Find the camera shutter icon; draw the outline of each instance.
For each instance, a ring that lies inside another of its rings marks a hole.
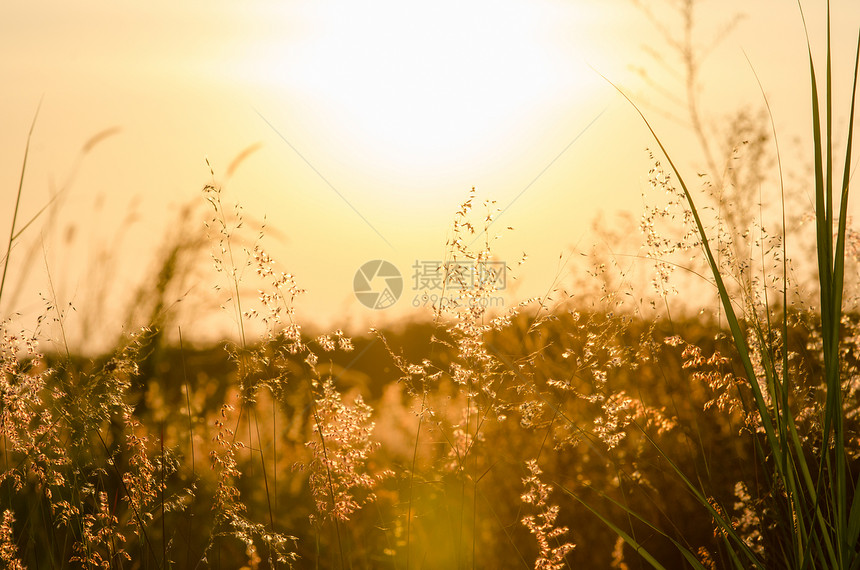
[[[356,271],[353,284],[354,293],[357,299],[366,307],[376,310],[386,309],[394,305],[401,296],[403,289],[403,278],[396,266],[385,260],[373,260],[365,263]]]

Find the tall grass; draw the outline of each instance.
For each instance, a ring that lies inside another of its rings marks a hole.
[[[233,340],[211,347],[193,347],[165,298],[201,243],[196,234],[176,234],[148,293],[137,296],[134,318],[147,320],[103,356],[87,360],[67,346],[43,355],[36,333],[20,333],[10,318],[0,324],[0,564],[10,568],[524,568],[611,567],[860,568],[858,478],[860,463],[860,319],[854,299],[846,310],[847,256],[860,254],[847,220],[853,121],[844,151],[834,152],[829,30],[824,87],[810,54],[819,294],[815,309],[792,290],[785,192],[780,186],[782,228],[775,245],[766,243],[761,220],[756,244],[740,251],[747,228],[720,226],[741,219],[704,206],[654,133],[669,166],[654,164],[651,185],[671,201],[664,217],[649,207],[641,223],[656,294],[645,290],[619,266],[620,255],[595,253],[571,292],[554,282],[545,295],[493,313],[486,301],[497,295],[493,202],[476,212],[474,190],[456,212],[439,278],[460,303],[439,304],[427,321],[349,338],[343,331],[315,332],[295,315],[302,292],[298,280],[266,253],[266,225],[255,226],[230,199],[212,164],[203,193],[211,254],[208,265],[221,309],[234,324]],[[716,291],[720,314],[686,317],[671,304],[673,253],[701,250],[706,269],[687,268]],[[5,263],[22,229],[15,209]],[[55,301],[44,318],[69,319]],[[660,231],[676,212],[681,227]],[[226,168],[227,179],[253,147]]]
[[[755,440],[757,457],[767,467],[765,488],[776,515],[776,537],[771,550],[756,552],[736,523],[706,495],[701,485],[688,478],[656,443],[657,449],[685,485],[714,519],[733,567],[838,568],[860,568],[860,481],[850,463],[846,448],[844,393],[846,387],[840,360],[840,340],[842,336],[846,238],[853,135],[853,121],[860,60],[860,35],[854,60],[847,138],[842,156],[843,164],[841,181],[835,186],[834,175],[838,177],[833,138],[833,94],[831,71],[830,2],[826,3],[825,82],[821,89],[808,35],[815,201],[815,219],[824,396],[819,432],[813,445],[805,445],[800,438],[791,396],[796,392],[787,348],[777,340],[788,338],[789,314],[788,256],[785,233],[782,238],[781,314],[774,315],[766,301],[764,316],[749,312],[746,319],[737,316],[738,305],[749,307],[749,300],[733,298],[727,286],[724,267],[718,262],[694,195],[657,133],[641,110],[630,100],[658,144],[676,178],[688,206],[730,330],[732,340],[752,394],[755,417],[764,438]],[[627,533],[601,516],[619,535],[656,568],[664,568],[646,549]],[[688,563],[700,569],[705,567],[695,553],[675,541]],[[784,190],[779,190],[785,224]]]

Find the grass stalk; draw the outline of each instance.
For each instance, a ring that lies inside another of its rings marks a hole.
[[[421,430],[425,411],[426,397],[427,393],[425,385],[422,391],[421,409],[419,413],[417,429],[413,446],[409,482],[406,527],[406,536],[405,540],[406,548],[406,570],[409,570],[410,564],[411,543],[410,542],[411,534],[412,512],[414,493],[414,481]]]
[[[6,280],[11,251],[16,235],[15,231],[23,188],[32,137],[42,103],[40,100],[31,123],[28,133],[16,195],[15,204],[13,210],[9,236],[6,247],[6,251],[3,262],[3,271],[0,277],[0,301],[3,297],[3,292]]]
[[[782,347],[782,379],[769,347],[775,346],[774,323],[767,305],[764,323],[753,313],[742,323],[726,285],[723,270],[715,257],[695,199],[672,157],[640,108],[620,89],[612,84],[634,108],[654,138],[677,180],[692,216],[731,335],[755,402],[756,414],[764,432],[765,444],[758,452],[762,460],[772,459],[773,478],[768,485],[785,489],[788,510],[781,515],[794,531],[790,534],[794,543],[789,556],[795,569],[824,564],[833,568],[852,568],[858,557],[856,542],[860,528],[860,509],[855,491],[853,505],[848,505],[848,466],[846,460],[839,350],[844,274],[845,242],[855,100],[860,60],[860,38],[855,56],[850,115],[839,204],[838,218],[834,218],[832,89],[830,5],[826,4],[826,66],[822,108],[815,65],[807,30],[813,135],[816,235],[821,326],[823,342],[824,383],[826,390],[822,422],[822,439],[817,478],[813,478],[795,423],[789,400],[790,385],[787,347]],[[715,509],[655,442],[657,450],[725,532],[729,554],[742,554],[746,562],[733,558],[736,565],[762,564],[719,512]],[[788,286],[784,188],[780,166],[780,192],[783,226],[782,298],[783,312],[779,326],[783,344],[787,342]],[[756,337],[762,366],[762,379],[756,375],[744,327]],[[636,541],[613,526],[614,530],[632,546],[638,547]],[[837,234],[835,248],[833,241],[834,228]],[[686,557],[690,552],[679,546]],[[643,555],[656,568],[656,562]],[[745,302],[753,307],[751,298]]]

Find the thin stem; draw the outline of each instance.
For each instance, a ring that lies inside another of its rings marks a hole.
[[[41,106],[42,102],[41,99],[34,114],[28,134],[22,165],[13,213],[9,236],[7,244],[2,275],[0,278],[0,300],[2,300],[2,295],[5,284],[12,245],[15,239],[15,228],[19,211],[20,201],[22,194],[23,186],[29,153],[31,140]]]

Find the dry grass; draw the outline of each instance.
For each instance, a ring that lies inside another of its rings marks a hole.
[[[296,277],[282,270],[264,249],[266,229],[251,230],[240,207],[230,205],[214,174],[202,193],[211,210],[206,222],[218,301],[235,322],[234,341],[206,349],[187,349],[164,301],[181,257],[199,249],[199,238],[185,236],[169,249],[155,286],[145,324],[101,358],[84,359],[69,349],[42,355],[37,334],[20,334],[11,318],[0,324],[1,561],[7,568],[485,568],[800,567],[856,568],[860,505],[856,495],[860,462],[860,322],[856,289],[838,287],[839,303],[818,304],[788,263],[787,224],[731,211],[730,195],[762,182],[763,145],[751,152],[752,165],[690,190],[672,164],[654,158],[635,267],[596,249],[579,294],[560,304],[531,298],[500,314],[487,310],[495,291],[491,201],[474,211],[474,191],[455,214],[443,281],[462,289],[465,303],[439,308],[433,321],[348,339],[342,331],[310,335],[293,311],[303,292]],[[817,212],[818,243],[827,242],[820,232],[834,228],[838,247],[825,252],[839,277],[857,273],[858,234]],[[693,290],[703,312],[691,315],[677,300]],[[63,324],[68,316],[52,301],[43,317]],[[487,278],[459,284],[463,265]],[[761,127],[744,123],[738,131],[761,133]],[[835,296],[832,276],[818,282]],[[614,236],[606,236],[607,251],[618,251]],[[169,341],[175,326],[181,342]]]

